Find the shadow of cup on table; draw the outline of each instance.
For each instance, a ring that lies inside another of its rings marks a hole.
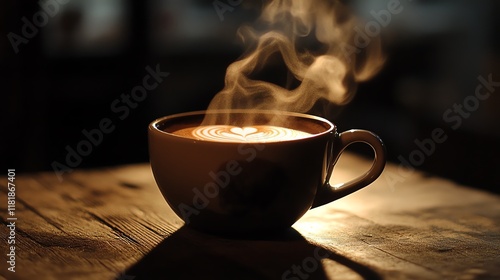
[[[330,250],[311,244],[298,232],[292,228],[281,234],[264,238],[252,239],[237,239],[227,238],[211,235],[196,231],[188,227],[184,226],[173,234],[165,239],[139,261],[122,273],[136,280],[143,279],[294,279],[345,279],[347,275],[351,279],[381,279],[376,272],[365,266]],[[327,265],[334,271],[325,272],[323,261],[334,262]]]

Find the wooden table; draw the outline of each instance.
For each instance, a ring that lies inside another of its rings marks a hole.
[[[402,169],[395,165],[388,165],[383,176],[369,187],[331,204],[310,211],[282,236],[249,240],[228,239],[197,232],[184,226],[182,221],[170,210],[157,188],[148,164],[89,170],[77,170],[65,176],[61,183],[53,173],[16,174],[16,208],[13,216],[7,214],[7,177],[1,177],[1,232],[2,279],[299,279],[500,279],[500,197],[458,185],[446,180]],[[371,162],[352,154],[344,154],[335,172],[335,181],[344,181],[367,169]],[[15,222],[15,272],[7,271],[6,259],[9,252],[7,241],[11,231],[7,226],[13,217],[17,218]]]

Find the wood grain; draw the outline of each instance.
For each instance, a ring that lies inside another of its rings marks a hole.
[[[282,235],[251,240],[225,238],[201,233],[184,226],[182,221],[172,212],[157,189],[148,164],[141,164],[94,170],[77,170],[65,176],[61,183],[53,173],[19,174],[16,179],[16,273],[9,272],[3,260],[0,279],[288,279],[500,279],[500,198],[495,195],[457,185],[452,182],[389,164],[381,178],[367,188],[328,205],[311,210],[288,231]],[[334,182],[345,181],[367,170],[371,162],[351,154],[342,157],[333,177]],[[0,216],[3,224],[0,229],[2,239],[1,254],[6,258],[7,236],[6,177],[1,177]]]

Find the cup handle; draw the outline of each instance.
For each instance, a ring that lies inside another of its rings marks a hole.
[[[312,208],[323,205],[350,194],[368,185],[378,178],[384,169],[386,161],[386,151],[385,146],[380,138],[372,132],[366,130],[352,129],[339,134],[335,133],[333,140],[329,142],[327,160],[328,164],[327,175],[324,183],[318,190],[313,203]],[[332,187],[329,182],[333,172],[334,166],[347,146],[358,142],[365,143],[371,147],[374,151],[374,160],[369,171],[355,179]]]

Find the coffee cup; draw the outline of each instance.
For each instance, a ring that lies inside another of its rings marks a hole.
[[[328,203],[352,193],[372,183],[383,171],[386,160],[385,147],[380,138],[370,131],[354,129],[339,133],[335,125],[321,117],[299,113],[252,110],[221,110],[182,113],[157,119],[150,124],[148,132],[150,161],[153,174],[160,191],[174,212],[189,226],[202,231],[223,234],[252,234],[277,232],[288,228],[310,209]],[[365,143],[374,150],[374,160],[369,171],[353,180],[333,187],[330,182],[334,166],[346,147],[355,142]],[[203,122],[208,118],[214,120],[209,126]]]

